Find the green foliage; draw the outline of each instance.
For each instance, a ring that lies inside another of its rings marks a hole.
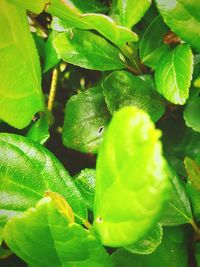
[[[200,266],[200,115],[200,4],[199,0],[47,0],[1,0],[0,17],[0,211],[0,266],[25,267],[123,267],[192,267]]]
[[[115,113],[104,138],[101,148],[98,154],[95,198],[94,213],[95,217],[94,222],[94,227],[102,240],[103,244],[115,247],[128,245],[139,240],[149,229],[153,224],[158,216],[166,196],[167,186],[166,163],[162,155],[162,151],[161,144],[159,140],[160,135],[160,131],[155,129],[153,124],[145,112],[134,107],[126,107]]]

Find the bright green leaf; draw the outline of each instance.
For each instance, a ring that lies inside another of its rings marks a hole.
[[[124,106],[135,106],[147,112],[151,117],[153,121],[157,121],[165,112],[165,107],[158,93],[156,92],[154,83],[152,78],[150,75],[136,76],[128,72],[124,71],[115,71],[111,75],[107,77],[103,84],[105,98],[109,111],[112,113]]]
[[[169,30],[167,26],[164,23],[161,17],[162,16],[157,16],[150,24],[145,31],[141,41],[139,50],[142,63],[154,69],[160,64],[160,60],[166,56],[170,49],[168,45],[164,44],[163,39],[165,35]]]
[[[129,252],[124,249],[120,249],[113,253],[111,258],[112,258],[115,267],[120,267],[124,266],[129,267],[159,267],[157,266],[165,267],[187,267],[188,257],[187,246],[187,242],[186,235],[183,228],[177,227],[169,227],[164,229],[163,241],[162,242],[155,252],[149,255],[135,255]]]
[[[24,9],[30,10],[35,13],[37,14],[40,13],[44,10],[45,10],[45,7],[49,4],[50,0],[25,0],[27,1],[21,0],[7,0],[13,4],[18,5]]]
[[[46,266],[53,267],[110,267],[109,257],[99,242],[90,232],[79,225],[72,222],[70,223],[67,216],[63,212],[50,197],[46,197],[37,203],[36,207],[26,211],[19,216],[12,218],[7,224],[4,231],[4,238],[9,247],[21,258],[33,267],[42,267]]]
[[[190,101],[189,102],[186,107],[184,111],[184,118],[187,126],[192,128],[194,130],[198,132],[200,132],[200,97],[196,97],[196,98]]]
[[[36,202],[40,200],[47,191],[55,191],[62,195],[72,207],[75,214],[84,219],[87,217],[87,211],[83,199],[68,173],[57,159],[43,146],[27,138],[20,136],[9,134],[0,134],[0,203],[0,225],[5,224],[8,219],[13,216],[24,211],[28,208],[34,206]]]
[[[93,210],[94,202],[95,187],[96,171],[95,169],[84,169],[76,176],[75,180],[75,184],[79,190],[86,203],[87,207],[92,211]]]
[[[185,41],[198,50],[200,50],[200,1],[198,0],[156,0],[157,6],[167,25],[178,35]]]
[[[41,77],[39,59],[29,28],[26,14],[24,10],[16,7],[16,6],[9,3],[5,0],[1,0],[0,17],[0,56],[1,60],[0,71],[1,75],[0,86],[0,103],[1,107],[0,112],[0,119],[1,119],[12,126],[18,128],[23,128],[27,126],[36,112],[43,110],[44,106],[41,88]]]
[[[26,136],[31,139],[41,144],[43,144],[47,141],[50,136],[49,131],[49,126],[48,117],[44,115],[42,115],[31,127],[27,133]]]
[[[103,244],[114,247],[128,245],[141,239],[155,223],[160,213],[162,205],[166,198],[168,180],[166,174],[166,163],[162,155],[162,148],[159,139],[161,132],[155,128],[149,117],[145,112],[134,107],[125,107],[114,114],[113,118],[107,130],[98,155],[95,200],[94,212],[95,216],[94,223],[94,228],[97,232]]]
[[[88,31],[78,30],[68,30],[68,32],[61,33],[54,39],[53,43],[56,51],[59,57],[65,61],[74,65],[77,65],[83,68],[99,70],[103,71],[108,70],[122,69],[125,68],[125,62],[123,62],[121,58],[122,56],[121,52],[115,47],[100,36],[94,33]]]
[[[96,87],[84,92],[71,97],[66,106],[65,113],[65,117],[62,137],[64,145],[70,148],[86,153],[97,153],[100,144],[102,140],[103,134],[108,122],[110,119],[110,114],[105,103],[104,97],[102,92],[102,88]]]
[[[121,25],[127,27],[131,29],[133,25],[140,21],[140,20],[151,5],[151,0],[113,0],[112,2],[112,6],[111,15],[115,21],[116,21]]]
[[[165,55],[159,63],[155,73],[155,80],[157,89],[166,99],[175,104],[183,105],[186,101],[189,96],[189,89],[192,77],[193,69],[193,56],[191,50],[189,46],[185,44],[180,44],[175,48]]]
[[[163,212],[161,220],[161,224],[167,226],[174,226],[189,223],[191,222],[193,218],[190,204],[187,193],[184,186],[183,182],[177,175],[173,169],[170,169],[169,178],[170,176],[171,187],[171,191],[170,189],[171,194],[166,206],[166,207]]]
[[[162,242],[163,232],[162,226],[160,224],[156,224],[148,233],[148,234],[143,237],[142,239],[131,245],[125,247],[125,249],[132,253],[137,254],[150,254],[154,252],[161,243]]]

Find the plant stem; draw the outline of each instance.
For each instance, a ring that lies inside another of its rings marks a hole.
[[[56,68],[55,67],[52,74],[52,78],[50,90],[49,97],[47,105],[48,110],[51,112],[53,109],[54,103],[56,92],[58,77],[58,69]]]
[[[200,229],[196,224],[194,220],[192,220],[194,219],[190,220],[190,222],[189,222],[193,228],[196,234],[198,241],[200,238]]]

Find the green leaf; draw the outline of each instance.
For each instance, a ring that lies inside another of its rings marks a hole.
[[[162,16],[157,16],[150,24],[145,31],[141,41],[139,50],[140,54],[140,58],[143,64],[144,64],[154,69],[160,64],[160,60],[165,57],[165,56],[170,50],[169,46],[165,44],[164,45],[163,38],[165,35],[169,30],[169,29],[163,21],[161,17]]]
[[[177,227],[170,227],[164,229],[163,241],[162,242],[155,252],[149,255],[135,255],[129,252],[124,249],[119,249],[113,253],[111,257],[113,261],[115,267],[120,267],[124,266],[129,267],[155,267],[159,266],[166,267],[187,267],[188,258],[187,243],[186,235],[183,228]]]
[[[58,36],[58,33],[54,31],[52,31],[49,35],[47,40],[45,44],[45,51],[44,53],[45,55],[43,72],[45,73],[46,72],[55,66],[59,63],[61,59],[59,57],[54,47],[53,43],[54,39]]]
[[[101,0],[100,1],[96,0],[85,1],[79,0],[70,0],[71,3],[80,10],[84,13],[103,13],[108,11],[108,7],[106,6],[102,3],[101,4]]]
[[[157,6],[160,12],[163,17],[166,24],[178,35],[185,41],[198,50],[200,50],[200,4],[199,0],[175,0],[171,1],[167,0],[156,0]]]
[[[97,232],[103,244],[114,247],[121,246],[125,246],[140,240],[155,223],[166,198],[168,181],[166,174],[166,163],[162,155],[162,148],[159,139],[161,132],[155,128],[149,117],[145,112],[134,107],[125,107],[114,114],[113,118],[107,130],[98,155],[95,199],[94,212],[95,217],[94,222],[94,228]]]
[[[125,68],[125,62],[123,62],[121,58],[123,57],[121,53],[118,49],[108,42],[103,38],[94,33],[88,31],[78,30],[68,30],[67,32],[61,33],[54,39],[53,44],[57,53],[60,58],[69,63],[79,66],[83,68],[99,70],[103,71],[108,70],[122,69]]]
[[[95,169],[84,169],[76,176],[75,180],[75,184],[79,190],[86,203],[87,207],[92,211],[93,210],[94,202],[95,187],[96,171]]]
[[[184,111],[184,119],[186,123],[187,126],[192,128],[194,130],[198,132],[200,132],[200,97],[196,97],[196,98],[190,101],[189,102],[186,107]]]
[[[28,208],[34,206],[44,195],[48,191],[55,191],[62,195],[69,203],[72,207],[75,214],[76,214],[84,220],[87,218],[87,211],[83,199],[68,173],[57,159],[43,146],[27,138],[11,134],[2,134],[1,132],[0,137],[0,195],[0,225],[4,225],[9,218],[24,211]]]
[[[200,191],[200,165],[195,161],[188,157],[186,157],[184,161],[185,166],[188,176],[189,181],[190,181],[195,188],[199,191]]]
[[[162,59],[156,69],[155,76],[155,80],[157,89],[166,99],[175,104],[183,105],[186,101],[189,96],[189,89],[192,77],[193,69],[193,56],[190,47],[186,44],[181,44],[173,49],[167,54]]]
[[[196,189],[195,188],[189,180],[186,184],[186,189],[188,196],[190,200],[191,205],[194,218],[196,221],[200,221],[200,194],[198,190]]]
[[[125,247],[125,249],[132,253],[139,254],[150,254],[154,252],[161,243],[162,242],[163,232],[162,226],[160,224],[156,224],[149,232],[149,233],[142,238],[142,239],[131,245]]]
[[[150,115],[152,120],[156,121],[163,115],[165,111],[165,107],[158,93],[156,92],[154,83],[152,78],[150,75],[136,76],[128,72],[124,71],[116,71],[107,77],[103,84],[105,98],[109,111],[113,113],[120,108],[124,106],[135,106],[146,111]]]
[[[64,145],[70,148],[80,151],[84,153],[97,153],[100,144],[102,140],[104,131],[110,118],[110,114],[105,103],[105,102],[101,87],[97,87],[89,89],[88,91],[78,94],[71,97],[66,106],[64,123],[62,137]]]
[[[61,267],[65,266],[72,267],[111,267],[108,255],[103,248],[98,240],[87,230],[75,223],[69,221],[67,214],[48,196],[37,203],[36,207],[26,211],[19,216],[12,218],[7,224],[4,231],[4,238],[9,247],[21,258],[31,266],[44,267],[44,266],[55,267]]]
[[[13,4],[18,5],[24,9],[30,10],[35,13],[38,14],[42,12],[49,3],[51,1],[47,0],[25,0],[27,1],[21,0],[7,0]]]
[[[133,32],[127,28],[117,25],[111,18],[107,16],[102,14],[88,13],[82,13],[76,6],[71,3],[73,2],[58,0],[51,0],[51,3],[46,10],[48,12],[54,16],[59,17],[65,24],[67,28],[90,29],[96,30],[106,38],[115,44],[119,46],[123,46],[127,42],[137,41],[138,39],[137,35]]]
[[[169,175],[171,184],[171,194],[165,209],[164,209],[161,220],[161,224],[167,226],[174,226],[189,223],[191,222],[193,218],[190,204],[187,193],[184,186],[183,182],[177,175],[173,169],[170,169]]]
[[[42,115],[31,127],[28,131],[26,135],[26,136],[34,141],[39,142],[37,143],[43,144],[47,141],[50,136],[49,131],[49,126],[48,117],[46,115]]]
[[[16,6],[9,3],[5,0],[1,0],[0,17],[0,23],[1,27],[0,32],[0,57],[2,63],[0,67],[1,78],[0,83],[0,96],[1,100],[0,119],[1,119],[12,126],[20,129],[26,127],[30,122],[35,113],[43,110],[44,106],[43,98],[41,88],[41,77],[39,60],[35,45],[30,32],[26,14],[24,10],[16,7]]]
[[[112,7],[111,14],[112,18],[120,24],[131,29],[133,25],[140,21],[140,20],[144,15],[146,11],[147,11],[151,4],[151,0],[113,0],[112,3]]]

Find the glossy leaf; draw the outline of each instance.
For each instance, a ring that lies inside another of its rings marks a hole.
[[[157,6],[160,12],[163,17],[166,24],[178,35],[185,41],[198,50],[200,50],[200,2],[197,0],[175,0],[171,1],[167,0],[156,0]]]
[[[30,32],[26,14],[24,10],[11,4],[5,0],[1,0],[0,17],[0,23],[1,27],[0,32],[0,56],[1,60],[0,71],[1,75],[0,86],[0,94],[1,98],[0,102],[1,106],[0,113],[0,119],[1,119],[12,126],[20,129],[26,127],[30,122],[35,113],[43,110],[44,106],[41,88],[41,77],[39,60],[33,39]]]
[[[94,33],[88,31],[78,30],[70,30],[67,32],[61,33],[54,39],[53,43],[58,56],[68,63],[79,66],[83,68],[99,70],[103,71],[108,70],[122,69],[125,68],[125,62],[123,62],[121,58],[122,56],[121,52],[115,47],[103,38]]]
[[[162,242],[163,232],[162,226],[160,224],[156,224],[149,232],[149,233],[142,238],[142,239],[135,243],[131,245],[125,247],[125,249],[132,253],[137,254],[150,254],[154,252],[161,243]]]
[[[163,240],[161,244],[153,254],[147,255],[135,255],[129,252],[124,249],[120,249],[116,251],[116,252],[112,254],[112,258],[115,267],[120,267],[124,266],[129,267],[155,267],[159,266],[166,267],[187,267],[188,258],[187,245],[187,237],[185,233],[183,228],[177,227],[165,228],[164,233]]]
[[[65,117],[62,136],[63,144],[68,147],[85,153],[97,153],[100,144],[102,140],[103,134],[108,122],[110,119],[110,115],[108,110],[106,106],[101,87],[96,87],[84,92],[71,97],[66,106],[65,113]]]
[[[112,2],[112,6],[111,15],[115,21],[116,21],[121,25],[122,25],[131,29],[133,25],[140,21],[140,20],[151,5],[151,0],[113,0]]]
[[[191,222],[193,218],[190,204],[187,193],[184,186],[183,182],[177,175],[174,170],[171,169],[169,174],[171,185],[171,194],[165,209],[162,215],[161,224],[167,226],[174,226],[183,224]]]
[[[162,205],[166,198],[167,187],[166,164],[162,154],[162,148],[159,139],[160,135],[160,131],[155,129],[149,117],[145,112],[134,107],[125,107],[115,113],[104,138],[98,155],[95,200],[94,212],[95,216],[94,223],[94,228],[98,234],[103,244],[114,247],[121,246],[125,246],[140,240],[148,231],[152,227],[160,213]]]
[[[163,21],[161,17],[162,16],[157,16],[150,24],[145,31],[141,41],[139,50],[140,54],[140,58],[143,64],[144,64],[154,69],[160,64],[160,60],[162,60],[170,50],[169,46],[165,44],[164,45],[163,39],[165,35],[169,30],[165,23]]]
[[[94,202],[95,188],[96,170],[94,169],[85,169],[81,171],[75,179],[75,183],[85,201],[87,206],[91,211],[93,210]]]
[[[179,45],[175,48],[171,50],[168,54],[163,57],[156,69],[155,76],[155,80],[157,89],[166,99],[175,104],[183,105],[186,101],[189,96],[189,89],[192,77],[193,67],[193,56],[191,50],[189,46],[185,44]]]
[[[109,111],[113,113],[120,108],[124,106],[135,106],[147,112],[151,117],[152,121],[156,121],[165,113],[165,108],[159,95],[156,91],[154,83],[152,78],[150,75],[136,76],[128,72],[124,71],[116,71],[107,77],[103,84],[105,98]]]
[[[101,245],[89,231],[77,224],[69,221],[67,214],[63,213],[62,209],[49,197],[47,197],[38,202],[35,208],[31,208],[20,215],[13,218],[8,222],[5,228],[4,235],[5,240],[9,247],[21,258],[31,266],[44,267],[42,266],[57,267],[67,266],[72,267],[111,267],[108,256]]]
[[[184,118],[187,126],[192,128],[194,130],[198,132],[200,132],[200,97],[196,97],[196,98],[190,101],[187,105],[184,111]]]
[[[42,198],[47,191],[54,191],[60,193],[68,202],[72,207],[75,214],[85,220],[87,216],[86,208],[82,198],[79,192],[68,173],[57,159],[43,146],[27,138],[20,136],[9,134],[0,134],[0,182],[0,225],[4,225],[9,218],[24,211],[28,208],[34,206],[36,202]]]
[[[30,128],[26,135],[26,136],[34,141],[39,142],[37,143],[43,144],[47,141],[50,136],[49,131],[49,124],[47,116],[43,115],[30,127]]]

